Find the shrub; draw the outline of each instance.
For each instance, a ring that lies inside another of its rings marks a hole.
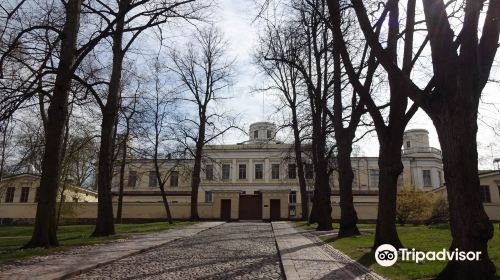
[[[432,205],[431,212],[430,216],[427,222],[427,224],[437,224],[448,223],[449,221],[449,207],[448,202],[444,194],[438,194],[440,195],[435,195]]]
[[[417,189],[414,187],[404,187],[398,190],[397,200],[396,217],[397,221],[400,225],[404,225],[408,223],[419,224],[427,220],[430,216],[431,211],[430,210],[432,203],[433,199],[433,195],[427,192]]]

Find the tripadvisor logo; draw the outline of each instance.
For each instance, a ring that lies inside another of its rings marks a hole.
[[[378,247],[375,252],[375,259],[378,264],[385,267],[391,266],[395,264],[399,257],[402,261],[406,261],[418,263],[425,261],[476,261],[480,260],[481,251],[460,251],[457,249],[450,251],[443,249],[439,251],[427,251],[429,252],[418,251],[414,249],[401,248],[398,250],[393,246],[389,244],[383,244]]]

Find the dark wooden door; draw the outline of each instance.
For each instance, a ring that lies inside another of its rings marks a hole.
[[[229,221],[231,218],[231,200],[229,199],[222,199],[221,202],[221,210],[220,208],[221,214],[220,212],[221,219],[225,221]]]
[[[262,195],[240,195],[239,204],[239,220],[262,220]]]
[[[270,220],[273,221],[279,220],[281,215],[280,214],[280,199],[271,199],[270,202]]]

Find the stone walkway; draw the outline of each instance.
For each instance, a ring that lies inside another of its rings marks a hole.
[[[255,222],[226,223],[220,222],[205,222],[178,229],[155,233],[133,235],[129,238],[101,245],[83,246],[52,255],[32,258],[9,265],[0,266],[0,279],[138,279],[286,279],[290,280],[309,279],[366,279],[379,280],[384,279],[309,233],[297,230],[292,222],[275,222],[271,223]]]
[[[92,250],[82,251],[77,249],[75,254],[67,253],[57,254],[45,257],[43,261],[32,263],[21,264],[11,268],[0,272],[0,279],[18,280],[31,279],[60,279],[65,278],[71,275],[75,275],[98,266],[106,264],[131,255],[143,252],[180,238],[192,236],[211,228],[221,225],[224,222],[203,222],[178,229],[146,234],[136,234],[120,242],[112,242],[108,244],[93,246],[85,246]]]
[[[283,279],[280,268],[280,262],[270,223],[258,223],[228,223],[200,233],[192,237],[186,237],[164,245],[154,250],[124,258],[104,266],[101,266],[71,279]]]
[[[277,245],[279,250],[284,271],[287,280],[312,279],[337,279],[341,280],[348,279],[384,279],[339,251],[333,248],[316,237],[305,232],[300,232],[289,222],[273,222],[272,225]]]

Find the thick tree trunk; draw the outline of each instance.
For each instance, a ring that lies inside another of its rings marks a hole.
[[[305,221],[308,220],[308,201],[306,181],[305,179],[304,164],[302,158],[302,145],[300,135],[299,127],[297,117],[296,108],[292,106],[292,126],[294,137],[294,149],[297,168],[297,173],[299,182],[299,186],[301,198],[301,220]]]
[[[125,170],[126,164],[127,142],[128,141],[129,127],[127,123],[127,129],[122,145],[122,156],[120,165],[119,190],[117,209],[116,219],[116,223],[122,223],[123,200],[124,184]]]
[[[39,196],[34,228],[31,240],[24,246],[25,248],[58,246],[56,232],[56,198],[61,176],[63,140],[65,126],[68,118],[68,99],[72,76],[72,68],[75,62],[77,37],[80,23],[80,18],[81,0],[69,0],[66,6],[66,18],[61,38],[61,51],[53,95],[48,110],[48,119],[44,154],[42,162],[42,173],[40,181]]]
[[[198,198],[199,186],[201,181],[200,177],[201,169],[202,152],[205,142],[205,131],[206,121],[205,110],[204,108],[200,108],[201,111],[199,119],[200,123],[199,125],[198,136],[196,144],[196,148],[194,161],[194,165],[192,174],[191,187],[192,190],[191,195],[191,220],[199,220],[199,216],[197,207],[198,205]]]
[[[114,149],[114,133],[118,115],[120,98],[120,88],[124,53],[122,49],[122,43],[124,23],[124,17],[119,18],[113,38],[113,55],[112,70],[108,92],[107,101],[103,111],[103,117],[101,127],[101,139],[99,155],[98,176],[98,209],[97,214],[96,227],[92,235],[95,236],[109,236],[115,233],[113,209],[111,189],[113,173]],[[120,10],[123,10],[128,1],[120,1]]]
[[[331,191],[329,182],[328,169],[328,165],[325,159],[321,159],[315,166],[316,177],[315,180],[315,189],[318,193],[317,197],[317,201],[316,216],[318,226],[317,226],[316,230],[333,230],[331,212],[332,212],[331,201]]]
[[[455,250],[481,252],[479,261],[450,261],[442,272],[438,275],[437,279],[494,279],[495,267],[488,256],[487,243],[493,236],[493,226],[483,208],[480,195],[480,182],[478,176],[478,158],[476,137],[477,129],[477,106],[464,102],[454,105],[450,104],[444,117],[433,118],[441,145],[443,154],[444,173],[450,210],[450,218],[451,232],[453,238],[450,251]]]
[[[379,164],[379,185],[378,183],[379,195],[378,212],[376,230],[373,250],[383,244],[390,244],[397,248],[401,248],[402,244],[399,238],[396,228],[396,212],[397,190],[397,183],[399,175],[403,172],[403,166],[401,160],[402,133],[380,141]]]
[[[340,237],[346,237],[360,234],[360,233],[357,227],[358,217],[353,203],[352,184],[354,175],[352,169],[351,160],[350,156],[352,151],[352,138],[348,143],[342,144],[338,143],[337,147],[338,151],[337,159],[339,179],[340,201],[341,216],[340,221],[340,227],[338,235]]]

